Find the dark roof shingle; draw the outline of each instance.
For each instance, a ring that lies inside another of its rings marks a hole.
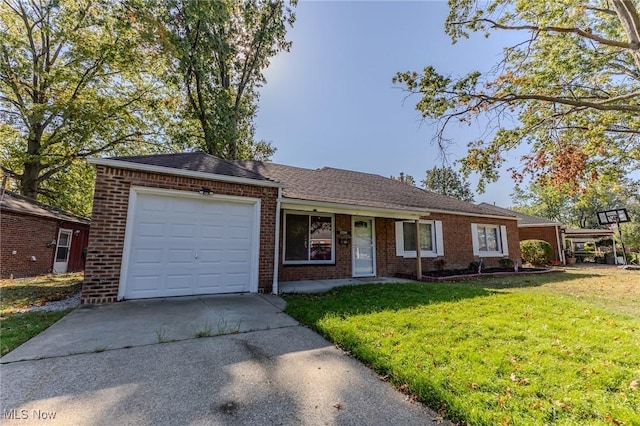
[[[77,223],[86,224],[91,223],[88,219],[60,210],[39,202],[33,199],[18,194],[11,191],[5,191],[4,195],[0,204],[0,210],[26,214]]]
[[[262,181],[270,181],[267,177],[242,168],[230,161],[218,158],[211,155],[199,152],[191,153],[161,154],[149,155],[114,157],[108,159],[126,162],[156,166],[221,175],[226,176],[250,179]]]
[[[512,210],[500,207],[486,203],[481,203],[478,205],[488,210],[492,210],[496,212],[496,213],[509,214],[518,218],[519,219],[518,226],[537,225],[561,226],[562,224],[551,219],[535,216],[530,215]]]
[[[237,160],[237,164],[251,171],[284,183],[283,195],[288,198],[336,203],[377,208],[412,211],[427,210],[433,211],[437,210],[481,215],[512,216],[488,211],[471,203],[450,197],[431,192],[378,175],[347,170],[325,167],[317,170],[301,168],[265,162],[249,160]]]

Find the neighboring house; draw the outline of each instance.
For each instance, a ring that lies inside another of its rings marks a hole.
[[[497,213],[476,205],[433,193],[376,175],[329,168],[313,170],[256,161],[226,161],[199,152],[89,160],[97,169],[92,225],[82,299],[82,303],[106,303],[124,299],[238,292],[277,292],[279,282],[312,279],[328,279],[416,274],[418,270],[466,268],[471,261],[482,259],[486,266],[497,266],[500,258],[520,258],[516,217],[511,214]]]
[[[83,251],[87,246],[90,222],[86,219],[62,211],[9,191],[5,191],[0,200],[0,278],[13,278],[33,276],[49,273],[60,273],[82,271],[84,267]]]
[[[550,244],[554,252],[554,260],[564,263],[566,263],[564,248],[563,225],[560,223],[547,218],[537,217],[486,203],[481,203],[479,206],[497,213],[510,214],[515,215],[518,219],[518,225],[519,241],[529,240],[533,239],[546,241]]]

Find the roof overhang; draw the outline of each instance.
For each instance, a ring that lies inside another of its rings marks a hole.
[[[406,219],[413,220],[428,216],[433,213],[488,218],[508,220],[517,220],[517,218],[494,215],[486,215],[470,213],[430,209],[418,210],[406,209],[408,210],[366,206],[350,204],[308,200],[282,197],[281,204],[282,209],[286,209],[304,211],[319,211],[353,215],[356,216],[366,216],[383,217],[395,219]]]
[[[543,223],[529,224],[525,224],[519,223],[518,228],[540,227],[562,227],[563,225],[559,223]]]
[[[99,158],[92,158],[87,160],[90,164],[115,168],[165,174],[184,177],[188,177],[200,179],[257,186],[265,187],[284,188],[283,184],[276,182],[224,175],[198,171],[179,169],[168,167],[130,162],[122,160],[118,160]]]
[[[397,219],[418,219],[430,215],[426,211],[390,209],[339,203],[334,203],[328,202],[286,198],[281,198],[281,208],[284,209],[314,212],[322,212],[354,215],[355,216],[366,216],[383,217]]]

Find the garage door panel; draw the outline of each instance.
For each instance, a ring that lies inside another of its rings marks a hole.
[[[167,274],[165,281],[165,287],[167,291],[188,290],[191,288],[192,279],[192,275],[189,271],[189,273],[175,274]]]
[[[194,258],[193,249],[189,248],[183,249],[179,249],[176,248],[168,250],[168,261],[165,263],[170,266],[175,265],[175,266],[185,264],[190,266],[193,262]]]
[[[194,224],[171,224],[170,229],[169,236],[172,238],[195,238],[197,231],[197,226]]]
[[[126,231],[131,236],[124,294],[125,298],[138,298],[238,292],[245,292],[255,288],[256,273],[251,270],[257,268],[254,258],[257,226],[255,214],[256,204],[249,203],[138,193],[131,228]]]
[[[162,222],[150,222],[140,221],[135,232],[136,236],[141,237],[153,237],[160,238],[164,236],[164,232],[165,224]]]
[[[203,224],[200,228],[201,238],[221,240],[224,236],[224,232],[225,228],[221,225],[213,225]]]

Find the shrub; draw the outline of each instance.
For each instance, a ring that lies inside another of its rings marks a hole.
[[[447,262],[443,259],[438,259],[433,262],[434,268],[435,270],[439,271],[443,271],[445,267],[446,263]]]
[[[479,261],[473,261],[469,264],[468,268],[471,273],[477,273],[480,263]]]
[[[501,259],[500,258],[499,263],[501,268],[509,270],[513,270],[514,266],[514,262],[511,259],[505,258]]]
[[[520,242],[520,249],[523,260],[534,265],[544,265],[549,264],[553,257],[553,251],[552,247],[548,242],[540,240],[525,240]]]

